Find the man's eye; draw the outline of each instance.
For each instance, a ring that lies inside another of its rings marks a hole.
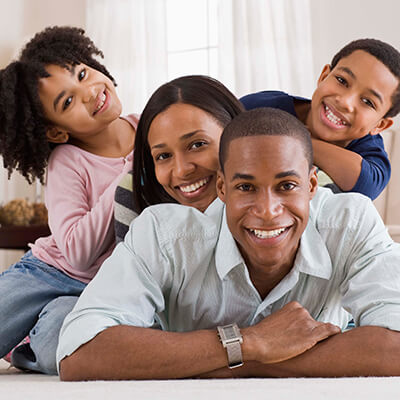
[[[70,97],[72,96],[68,97],[65,101],[63,105],[63,111],[67,109],[70,105],[72,102],[72,97]]]
[[[284,191],[288,191],[293,190],[296,186],[295,184],[288,182],[287,183],[283,183],[281,186]]]
[[[78,80],[81,81],[83,80],[86,75],[86,69],[82,69],[79,73],[78,76]]]
[[[252,189],[252,185],[248,184],[241,184],[236,187],[241,191],[250,191]]]

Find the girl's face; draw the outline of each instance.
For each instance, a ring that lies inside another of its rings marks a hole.
[[[39,97],[43,107],[45,116],[53,125],[53,133],[62,132],[66,133],[71,142],[90,142],[92,138],[108,127],[110,123],[118,118],[122,109],[112,81],[102,73],[84,64],[80,64],[68,69],[55,65],[48,65],[46,69],[50,76],[39,80]],[[50,137],[48,132],[49,141],[61,142]]]
[[[219,166],[218,156],[219,140],[223,129],[217,121],[209,114],[201,109],[191,105],[179,103],[171,106],[155,117],[151,124],[148,135],[148,142],[155,167],[156,178],[167,193],[179,203],[197,208],[201,211],[205,210],[216,197],[216,177]]]

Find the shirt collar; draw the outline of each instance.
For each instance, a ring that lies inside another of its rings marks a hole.
[[[307,226],[301,238],[300,245],[295,259],[294,268],[303,273],[325,279],[330,279],[332,272],[332,262],[324,240],[320,235],[315,226],[312,217],[310,216]],[[228,227],[226,219],[226,210],[224,204],[221,212],[223,213],[220,228],[219,238],[216,247],[215,256],[216,270],[221,280],[235,267],[240,264],[244,264],[244,260]]]
[[[215,259],[216,269],[219,276],[221,280],[235,267],[240,264],[244,264],[244,261],[239,250],[235,241],[231,233],[227,224],[226,217],[226,210],[224,205],[223,209],[223,213],[221,222],[219,238],[217,244],[215,252]]]

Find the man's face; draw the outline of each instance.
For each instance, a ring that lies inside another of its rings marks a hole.
[[[332,70],[329,65],[325,66],[320,76],[317,88],[313,94],[311,108],[306,123],[313,137],[344,147],[352,140],[363,137],[369,133],[376,134],[387,128],[392,124],[392,119],[383,117],[392,106],[391,98],[399,83],[397,79],[383,63],[365,51],[357,50],[346,57],[342,58]]]
[[[220,172],[217,181],[218,196],[226,203],[227,222],[230,230],[249,268],[268,269],[292,266],[300,241],[301,236],[307,225],[309,214],[309,203],[318,188],[315,167],[310,171],[302,146],[298,139],[285,136],[255,136],[235,139],[230,143],[224,167],[224,173]]]

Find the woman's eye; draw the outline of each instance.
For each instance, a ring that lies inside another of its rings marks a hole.
[[[78,80],[81,81],[83,80],[86,75],[86,69],[82,69],[79,73],[78,76]]]
[[[161,161],[166,159],[170,157],[171,156],[167,153],[162,153],[158,155],[155,158],[156,161]]]
[[[204,146],[205,144],[206,146],[206,142],[204,141],[198,141],[194,143],[191,146],[192,149],[196,149]]]
[[[70,97],[72,96],[68,97],[65,101],[63,105],[63,111],[67,109],[70,105],[72,102],[72,97]]]

